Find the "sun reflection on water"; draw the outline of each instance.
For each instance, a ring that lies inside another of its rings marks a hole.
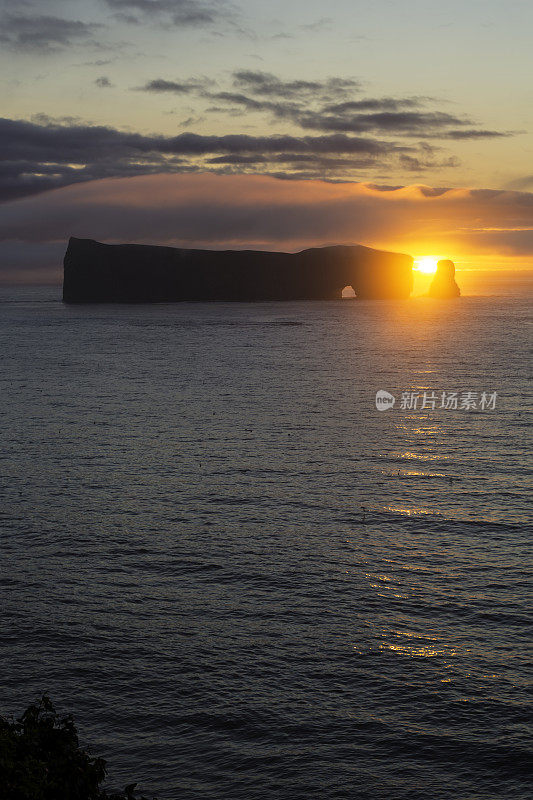
[[[387,650],[410,657],[427,658],[441,656],[451,656],[456,655],[456,651],[448,651],[424,647],[411,647],[404,645],[400,645],[384,643],[385,644],[380,645],[380,650]]]
[[[449,454],[438,452],[440,453],[417,453],[410,451],[406,451],[402,452],[391,452],[390,457],[393,458],[411,460],[445,460],[450,458]]]

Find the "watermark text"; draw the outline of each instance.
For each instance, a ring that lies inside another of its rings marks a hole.
[[[455,391],[400,391],[398,398],[391,392],[384,390],[380,390],[376,393],[375,400],[376,408],[380,411],[391,410],[394,406],[401,411],[427,411],[444,410],[477,411],[485,412],[495,410],[497,401],[497,392]]]

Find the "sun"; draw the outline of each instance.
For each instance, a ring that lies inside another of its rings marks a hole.
[[[414,260],[414,269],[421,273],[426,274],[434,274],[437,269],[437,264],[440,258],[436,256],[424,256]]]

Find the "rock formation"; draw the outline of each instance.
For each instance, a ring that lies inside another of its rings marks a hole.
[[[295,253],[256,251],[223,251],[199,250],[139,245],[107,245],[92,240],[71,238],[64,259],[63,300],[68,303],[137,303],[191,301],[247,301],[340,299],[343,287],[351,285],[359,298],[408,298],[412,289],[412,258],[407,255],[375,250],[361,246],[335,246],[310,249]]]
[[[455,280],[455,264],[450,260],[440,260],[437,265],[437,270],[430,286],[428,293],[430,297],[446,299],[460,297],[460,290]]]

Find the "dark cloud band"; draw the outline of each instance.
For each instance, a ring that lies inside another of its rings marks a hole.
[[[6,14],[1,19],[0,40],[13,49],[26,52],[36,51],[41,53],[52,52],[63,49],[77,43],[90,40],[101,25],[94,23],[87,23],[82,21],[62,18],[56,16],[33,14],[29,15],[19,14]]]
[[[298,176],[304,165],[308,176],[310,169],[319,178],[326,170],[346,170],[382,165],[410,157],[420,165],[425,161],[435,163],[432,151],[398,144],[379,139],[338,134],[313,136],[254,136],[245,134],[210,136],[187,132],[171,137],[124,132],[110,127],[83,125],[70,120],[61,125],[41,117],[37,123],[24,120],[0,119],[0,200],[12,199],[71,184],[109,177],[125,177],[152,173],[199,171],[206,169],[234,170],[248,166],[256,171],[270,172],[284,164],[289,177]]]
[[[138,15],[145,19],[152,20],[164,20],[176,26],[192,27],[212,24],[227,17],[229,13],[224,2],[210,2],[199,0],[105,0],[106,4],[113,10],[122,14],[125,21],[138,22]]]

